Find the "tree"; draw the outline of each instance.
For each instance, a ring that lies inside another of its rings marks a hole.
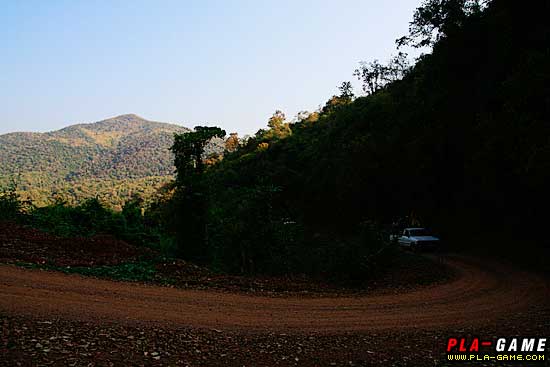
[[[339,97],[343,100],[345,100],[352,101],[354,97],[353,88],[351,82],[347,81],[344,81],[339,88],[340,93]]]
[[[239,138],[237,133],[230,133],[230,135],[225,142],[225,151],[230,153],[235,151],[238,148],[239,144]]]
[[[372,94],[379,90],[383,84],[381,77],[383,73],[383,65],[380,64],[378,60],[373,60],[375,61],[369,63],[361,61],[360,63],[360,67],[354,71],[354,75],[362,82],[362,88],[364,92],[368,94]]]
[[[7,189],[3,189],[0,192],[0,219],[15,219],[21,213],[22,207],[20,198],[16,191],[15,185]]]
[[[204,170],[204,163],[202,159],[205,146],[212,138],[217,137],[221,138],[225,137],[226,132],[220,128],[216,127],[196,126],[194,131],[182,134],[175,134],[174,138],[174,142],[171,149],[175,157],[175,164],[177,175],[177,181],[180,184],[186,181],[189,175],[202,173]]]
[[[282,111],[278,110],[277,109],[269,119],[268,122],[268,126],[270,129],[274,129],[276,130],[281,129],[286,119],[285,115]]]
[[[175,135],[174,143],[171,149],[175,156],[175,163],[177,174],[176,185],[177,189],[174,199],[174,222],[179,254],[186,259],[203,263],[208,261],[209,256],[207,215],[208,207],[208,185],[204,182],[203,175],[205,169],[204,154],[206,145],[214,138],[221,138],[225,137],[226,132],[219,127],[211,127],[197,126],[192,132]]]
[[[432,46],[439,40],[463,25],[464,21],[470,16],[476,14],[480,14],[483,9],[487,4],[488,0],[425,0],[419,8],[417,8],[413,16],[413,20],[409,24],[409,34],[396,40],[398,47],[405,46],[411,46],[416,48],[428,46]]]
[[[326,102],[324,107],[320,111],[325,114],[334,112],[336,110],[341,106],[346,105],[352,102],[354,98],[352,83],[348,81],[344,81],[338,88],[341,94],[337,95],[334,95]]]
[[[385,73],[383,79],[385,83],[390,83],[397,80],[401,79],[406,74],[410,67],[407,57],[407,53],[399,52],[398,54],[391,58],[386,67]]]
[[[306,110],[301,110],[303,111],[299,111],[293,119],[293,122],[296,123],[306,120],[310,117],[312,113]]]
[[[357,77],[362,83],[362,89],[367,95],[372,94],[379,90],[391,82],[401,79],[406,73],[409,67],[407,59],[407,54],[400,52],[397,55],[391,58],[387,65],[381,64],[377,59],[369,63],[365,62],[360,62],[360,67],[355,70],[353,75]]]
[[[286,116],[281,110],[276,110],[270,118],[269,117],[268,124],[269,129],[263,134],[263,138],[270,140],[275,139],[281,139],[286,137],[291,134],[291,130],[290,125],[286,120]]]

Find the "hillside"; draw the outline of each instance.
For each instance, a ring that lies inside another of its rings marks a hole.
[[[324,108],[294,123],[285,123],[283,114],[277,112],[269,122],[269,130],[260,131],[241,148],[210,169],[186,179],[177,216],[167,216],[165,223],[172,219],[184,255],[235,272],[307,273],[345,275],[352,279],[365,279],[380,264],[388,264],[383,257],[385,248],[376,231],[377,226],[388,230],[397,222],[430,227],[450,245],[493,254],[508,253],[516,262],[521,258],[545,267],[543,228],[547,220],[550,149],[550,89],[549,59],[550,27],[544,16],[549,10],[549,2],[532,2],[529,7],[514,1],[496,0],[483,7],[467,8],[472,2],[428,2],[415,15],[410,37],[420,43],[429,42],[436,28],[439,33],[433,44],[433,52],[422,56],[402,77],[384,85],[379,84],[384,75],[366,85],[367,96],[354,98],[344,83],[342,94],[331,99]],[[191,228],[206,228],[203,232],[191,238]],[[188,174],[187,165],[178,168],[178,176]],[[201,217],[197,211],[206,206]],[[443,21],[432,14],[444,15]]]
[[[52,201],[55,195],[71,203],[80,202],[84,198],[98,196],[111,205],[117,207],[134,194],[150,195],[174,173],[173,157],[169,149],[172,143],[174,133],[189,131],[178,125],[145,120],[139,116],[128,114],[93,123],[72,125],[57,131],[42,133],[19,132],[0,135],[0,186],[4,187],[14,182],[23,199],[31,200],[37,205],[44,205]]]

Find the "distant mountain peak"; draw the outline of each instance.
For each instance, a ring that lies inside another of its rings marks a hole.
[[[138,115],[133,113],[129,113],[127,114],[123,114],[116,117],[121,118],[126,118],[141,119],[145,120],[145,119]]]
[[[124,114],[109,118],[101,121],[101,122],[106,121],[123,121],[136,122],[140,122],[145,121],[145,122],[150,121],[136,114],[131,113],[127,114]]]
[[[186,128],[176,124],[160,122],[148,120],[135,114],[125,114],[90,123],[82,123],[69,126],[59,130],[48,133],[51,137],[93,137],[92,140],[96,140],[97,134],[107,134],[116,140],[121,137],[137,133],[146,133],[163,131],[171,133],[189,131]],[[100,138],[102,146],[108,140],[110,145],[114,140],[110,139],[104,140],[105,136]]]

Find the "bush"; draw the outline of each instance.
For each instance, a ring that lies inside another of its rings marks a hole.
[[[90,199],[78,206],[72,207],[63,202],[57,202],[57,203],[46,207],[36,208],[31,211],[29,219],[30,224],[48,232],[61,236],[92,236],[99,233],[111,234],[119,236],[125,232],[125,219],[120,213],[116,213],[106,208],[96,199]]]
[[[13,188],[0,192],[0,219],[7,220],[13,220],[18,219],[21,214],[22,209],[22,205],[19,197]]]
[[[125,204],[121,212],[116,212],[106,207],[98,199],[90,199],[78,206],[70,206],[63,202],[58,202],[52,205],[31,210],[25,219],[27,223],[42,230],[64,237],[78,236],[87,237],[99,234],[108,234],[136,245],[147,246],[157,249],[167,255],[173,255],[173,245],[169,236],[164,236],[158,222],[151,221],[146,222],[142,212],[140,199],[135,198]]]

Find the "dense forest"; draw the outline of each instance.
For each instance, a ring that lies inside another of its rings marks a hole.
[[[178,189],[165,218],[177,236],[182,255],[229,271],[242,272],[297,272],[337,274],[357,278],[375,269],[389,251],[381,233],[393,223],[408,216],[432,228],[450,243],[475,247],[484,251],[522,253],[535,258],[542,239],[542,229],[547,217],[547,184],[550,178],[550,64],[550,26],[544,15],[549,13],[549,2],[539,1],[526,4],[515,1],[497,0],[491,2],[427,0],[418,8],[410,25],[410,33],[396,42],[401,47],[431,46],[432,52],[421,57],[408,67],[404,53],[400,53],[387,64],[377,62],[361,63],[354,74],[362,83],[365,96],[355,97],[348,81],[318,112],[301,114],[297,121],[289,122],[281,111],[277,111],[269,121],[268,129],[262,130],[217,164],[206,166],[200,163],[200,148],[210,136],[223,136],[225,132],[214,128],[198,128],[192,133],[177,137],[173,149],[176,155]]]
[[[172,146],[177,174],[175,181],[163,187],[147,206],[135,197],[118,214],[99,209],[97,200],[72,209],[43,208],[36,220],[44,227],[61,228],[71,222],[71,215],[81,219],[92,208],[110,223],[118,221],[113,230],[164,242],[175,255],[230,273],[308,274],[352,280],[362,279],[388,265],[396,250],[388,241],[388,230],[396,223],[406,223],[412,219],[440,234],[448,247],[504,252],[540,259],[548,199],[546,183],[550,182],[550,25],[545,18],[550,12],[549,2],[536,1],[525,4],[515,1],[427,0],[415,11],[409,34],[397,40],[398,52],[386,65],[376,61],[361,63],[352,75],[360,80],[364,91],[357,97],[348,82],[343,82],[338,93],[316,112],[302,113],[290,122],[282,111],[275,111],[266,128],[246,140],[219,128],[199,126],[192,131],[175,135]],[[102,169],[99,162],[86,166],[112,178],[135,177],[165,173],[112,159]],[[429,47],[431,52],[410,63],[402,50],[406,47]],[[6,193],[3,202],[7,209],[19,211],[16,196]],[[63,225],[50,226],[56,210],[64,213]],[[225,150],[223,155],[209,152],[214,141]],[[89,147],[85,144],[63,152],[70,154]],[[54,166],[53,171],[68,171]],[[101,144],[92,149],[104,149]]]

